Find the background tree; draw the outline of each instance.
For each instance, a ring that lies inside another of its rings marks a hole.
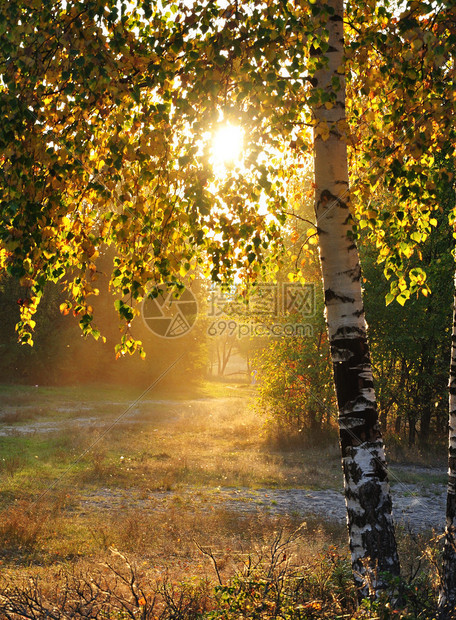
[[[407,268],[426,267],[427,283],[431,292],[424,295],[413,295],[403,307],[394,302],[385,308],[385,299],[389,292],[389,284],[384,276],[382,266],[376,263],[375,254],[367,241],[362,253],[365,282],[365,301],[374,361],[374,375],[376,382],[380,416],[384,429],[413,445],[417,436],[421,447],[425,447],[443,434],[446,428],[446,401],[445,397],[450,340],[449,329],[451,317],[452,276],[451,232],[446,215],[439,215],[440,224],[422,245],[420,250],[423,261],[411,259]]]
[[[324,325],[320,325],[320,329],[310,336],[276,339],[269,343],[255,358],[255,366],[258,370],[259,382],[259,392],[262,411],[266,411],[267,427],[271,437],[277,439],[281,445],[303,444],[317,440],[328,439],[328,435],[335,424],[335,413],[334,390],[327,344],[327,337]]]

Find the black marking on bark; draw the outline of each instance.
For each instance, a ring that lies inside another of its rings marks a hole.
[[[338,14],[337,14],[330,16],[329,20],[335,22],[341,22],[343,21],[342,17]]]
[[[357,310],[352,313],[352,316],[359,317],[363,316],[364,314],[364,307],[360,308],[362,309]]]
[[[370,368],[370,359],[368,345],[366,337],[364,333],[356,337],[339,338],[331,342],[333,358],[342,360],[333,364],[333,369],[339,410],[341,419],[348,428],[340,428],[340,438],[342,455],[346,456],[350,448],[365,442],[377,440],[380,435],[378,423],[378,416],[375,402],[365,398],[364,390],[369,390],[373,387],[372,374],[365,371]]]
[[[336,348],[338,345],[338,341],[341,339],[346,339],[344,338],[353,334],[356,334],[361,337],[365,337],[365,329],[355,326],[342,326],[336,331],[332,337],[331,342]]]
[[[331,353],[334,365],[336,362],[337,364],[348,361],[352,358],[353,354],[349,349],[345,349],[337,345],[331,347]]]
[[[345,273],[347,276],[351,278],[352,282],[359,281],[361,277],[361,267],[358,263],[358,265],[352,269],[347,270]]]
[[[328,304],[334,301],[338,301],[344,303],[354,303],[355,299],[343,295],[339,295],[335,293],[332,289],[326,289],[325,292],[325,303]]]
[[[370,464],[371,470],[367,475],[356,462],[355,459],[344,463],[344,473],[347,480],[352,480],[357,485],[364,477],[368,481],[371,479],[377,479],[382,482],[387,479],[386,463],[378,456],[380,447],[382,447],[381,442],[371,442],[369,446],[369,450],[372,454],[372,458]],[[356,499],[357,493],[353,493],[353,488],[351,485],[347,490],[346,496],[350,499]],[[352,459],[356,455],[352,454]],[[354,453],[353,448],[352,451]]]
[[[326,208],[331,205],[331,206],[336,204],[342,208],[348,209],[348,205],[346,203],[326,189],[320,193],[320,196],[317,202],[316,208],[317,212],[321,208]]]
[[[378,427],[377,420],[378,415],[376,409],[371,406],[370,408],[365,407],[363,411],[358,411],[359,416],[363,421],[362,423],[356,425],[352,424],[347,428],[340,428],[340,439],[341,445],[344,451],[342,455],[346,456],[348,450],[354,446],[359,446],[367,441],[371,441],[376,439],[381,435]],[[347,420],[353,416],[346,415]]]
[[[452,493],[447,494],[446,515],[447,523],[450,524],[450,525],[454,523],[456,516],[456,495]]]

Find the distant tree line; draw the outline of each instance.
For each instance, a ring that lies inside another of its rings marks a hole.
[[[19,305],[26,292],[16,280],[5,276],[0,281],[0,382],[48,385],[66,385],[78,383],[108,383],[145,386],[163,373],[184,353],[182,359],[160,381],[161,386],[177,382],[182,384],[183,376],[186,383],[197,381],[204,373],[205,367],[204,340],[198,332],[198,326],[179,339],[165,339],[155,335],[147,329],[140,319],[134,326],[134,336],[143,342],[147,359],[126,355],[116,358],[114,346],[119,340],[119,321],[114,305],[114,297],[109,294],[107,279],[103,277],[104,268],[113,256],[102,256],[99,262],[101,294],[93,300],[95,320],[106,341],[83,336],[77,319],[72,316],[63,316],[59,308],[65,297],[60,285],[48,283],[37,312],[33,347],[25,346],[18,343],[15,326],[19,319]]]

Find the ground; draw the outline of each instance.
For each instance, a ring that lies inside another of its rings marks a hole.
[[[91,386],[60,388],[5,386],[0,389],[1,403],[0,418],[1,480],[0,559],[9,575],[46,575],[51,566],[99,562],[115,549],[147,564],[154,576],[172,573],[175,579],[193,574],[215,576],[211,556],[200,551],[210,549],[222,574],[228,575],[249,551],[267,543],[278,531],[291,532],[300,526],[307,543],[299,549],[301,556],[315,558],[319,552],[330,547],[346,548],[345,519],[339,452],[337,442],[286,451],[271,443],[264,434],[262,417],[255,407],[255,394],[252,386],[212,383],[199,388],[196,398],[178,397],[167,389],[138,400],[141,390]],[[396,518],[400,528],[421,534],[431,528],[443,531],[446,472],[444,466],[430,467],[420,463],[393,463],[390,471]]]

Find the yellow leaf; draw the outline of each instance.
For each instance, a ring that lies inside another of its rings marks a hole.
[[[187,270],[184,265],[181,265],[180,270],[179,268],[179,273],[181,277],[185,277],[187,273]]]
[[[315,128],[315,133],[316,137],[320,136],[324,142],[325,141],[329,138],[330,133],[328,125],[327,124],[325,120],[324,122],[320,122]]]
[[[403,254],[407,257],[405,258],[410,258],[413,254],[414,250],[412,249],[414,248],[408,247],[404,250],[403,249]]]
[[[34,283],[34,280],[26,276],[23,276],[19,281],[21,286],[27,288],[31,287]]]

